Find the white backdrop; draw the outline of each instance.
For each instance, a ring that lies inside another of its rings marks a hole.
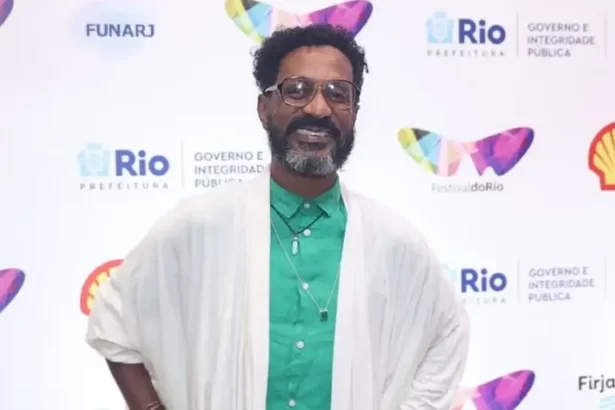
[[[357,129],[357,148],[342,178],[355,189],[384,202],[422,228],[441,257],[445,269],[468,305],[472,321],[472,347],[463,385],[468,397],[455,410],[568,410],[615,409],[615,380],[604,387],[586,380],[615,377],[615,277],[614,208],[615,146],[608,132],[591,147],[599,131],[614,121],[615,5],[611,0],[468,1],[372,1],[373,12],[356,38],[366,49],[370,64]],[[251,55],[257,37],[244,34],[228,15],[223,0],[60,1],[0,0],[0,270],[0,291],[0,408],[4,410],[120,410],[124,405],[102,359],[84,343],[90,273],[103,280],[96,268],[123,257],[161,214],[183,197],[231,180],[251,178],[268,160],[267,145],[255,111],[257,91],[251,76]],[[421,159],[421,145],[403,149],[397,132],[408,127],[432,132],[421,141],[423,150],[430,144],[448,148],[449,162],[464,154],[455,176],[433,175]],[[454,142],[473,142],[518,127],[531,129],[524,134],[500,136],[497,154],[511,159],[532,134],[532,144],[515,166],[477,173],[487,148]],[[270,0],[274,8],[300,15],[337,4],[329,0]],[[97,23],[127,26],[140,36],[100,37],[96,32]],[[115,171],[129,160],[135,160],[134,175]],[[498,190],[463,192],[464,187],[489,184]],[[469,42],[468,30],[476,27],[476,43]],[[353,23],[358,15],[347,14],[342,22]],[[477,395],[471,388],[485,384]]]

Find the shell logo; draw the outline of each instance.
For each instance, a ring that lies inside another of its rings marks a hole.
[[[107,262],[99,266],[91,272],[83,285],[80,300],[80,308],[83,314],[87,316],[89,315],[100,284],[104,283],[117,269],[121,264],[123,260],[118,259]]]
[[[615,122],[606,126],[599,131],[592,141],[589,151],[588,161],[589,169],[595,173],[600,179],[600,186],[602,191],[615,191]]]

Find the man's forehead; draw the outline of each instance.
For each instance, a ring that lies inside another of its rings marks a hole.
[[[349,60],[343,53],[334,47],[330,46],[306,46],[297,49],[288,54],[280,63],[279,77],[284,78],[292,76],[303,76],[325,80],[335,78],[352,80],[352,68]]]

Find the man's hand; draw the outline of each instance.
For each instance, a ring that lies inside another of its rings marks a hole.
[[[165,410],[152,383],[150,375],[143,364],[132,364],[116,363],[107,361],[110,370],[130,410]]]

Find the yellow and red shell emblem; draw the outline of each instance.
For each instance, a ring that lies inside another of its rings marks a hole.
[[[606,126],[598,132],[592,141],[589,151],[588,163],[590,170],[594,172],[600,179],[600,186],[603,191],[610,191],[615,190],[615,122]]]
[[[102,283],[109,279],[109,278],[117,269],[123,260],[118,259],[107,262],[99,266],[89,274],[82,288],[80,302],[80,307],[83,314],[89,315],[96,295],[99,287]]]

